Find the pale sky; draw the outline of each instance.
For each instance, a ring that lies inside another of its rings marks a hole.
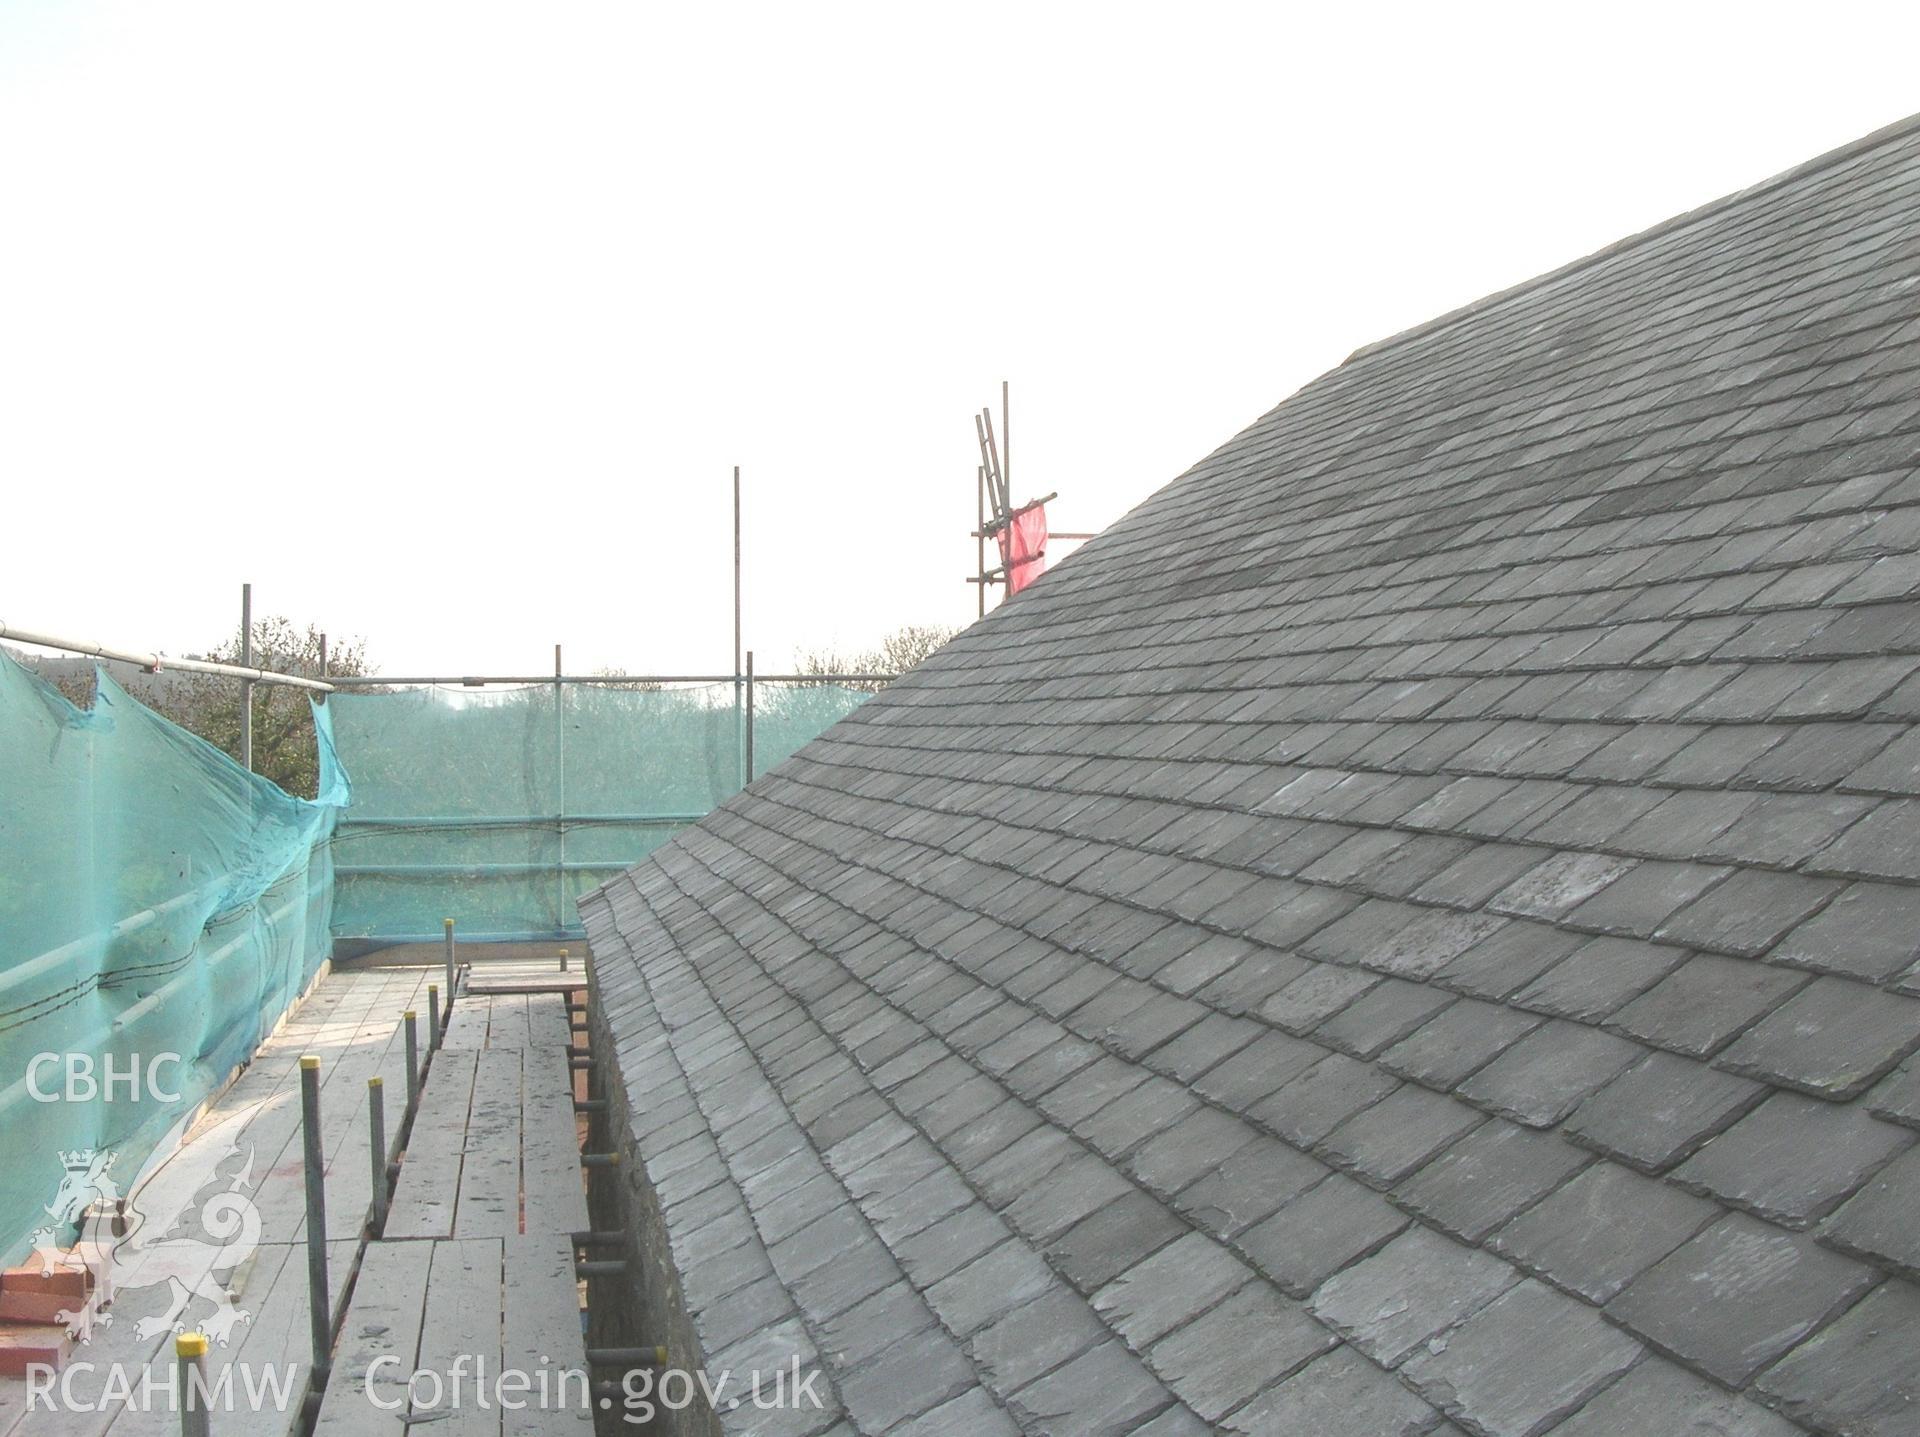
[[[1055,528],[1098,529],[1351,350],[1769,175],[1919,109],[1920,10],[1907,5],[1280,6],[1061,4],[228,3],[0,0],[0,620],[140,649],[188,652],[232,631],[242,579],[254,582],[257,608],[365,636],[386,672],[546,671],[561,640],[570,670],[721,671],[731,662],[729,466],[746,475],[747,638],[762,671],[787,668],[797,647],[865,644],[896,625],[972,618],[973,411],[1013,382],[1015,498],[1057,489]]]

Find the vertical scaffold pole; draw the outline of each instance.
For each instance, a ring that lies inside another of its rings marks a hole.
[[[733,646],[734,704],[737,724],[742,720],[742,544],[740,469],[736,464],[733,468],[732,493],[733,533],[733,612],[734,623]],[[744,757],[741,757],[741,787],[751,778]],[[740,753],[743,736],[736,733],[736,753]]]
[[[383,1079],[376,1075],[367,1079],[368,1097],[370,1154],[370,1172],[372,1184],[372,1201],[369,1220],[371,1232],[377,1236],[383,1229],[388,1207],[387,1174],[388,1159],[384,1113]]]
[[[205,1360],[209,1341],[203,1332],[181,1332],[175,1339],[177,1381],[175,1399],[180,1404],[182,1437],[211,1437],[209,1394],[206,1382]]]
[[[986,476],[984,466],[976,466],[977,484],[976,488],[977,510],[976,534],[977,544],[977,564],[976,568],[978,601],[977,617],[984,617],[986,584],[986,558],[985,535],[986,511]]]
[[[557,840],[555,928],[559,930],[566,926],[567,885],[566,874],[566,801],[565,762],[566,750],[564,714],[564,688],[562,682],[562,646],[556,642],[554,649],[554,697],[556,717],[556,818]]]
[[[250,772],[253,768],[252,738],[253,732],[253,680],[243,678],[241,682],[240,723],[240,762]],[[251,583],[243,583],[241,605],[240,666],[250,668],[254,665],[251,625]]]
[[[447,1016],[450,1024],[457,988],[457,962],[455,928],[455,921],[451,916],[443,920],[446,1008]]]
[[[1011,496],[1011,446],[1010,427],[1009,382],[1003,379],[1002,386],[1002,420],[999,451],[1001,478]]]
[[[745,783],[751,783],[754,776],[755,710],[754,663],[753,651],[748,650],[745,656]]]
[[[438,985],[430,984],[427,989],[428,999],[428,1028],[427,1049],[430,1054],[439,1047],[441,1029],[439,991]]]
[[[418,1057],[417,1019],[415,1010],[407,1010],[403,1015],[403,1023],[407,1072],[407,1106],[410,1113],[416,1109],[420,1079]]]
[[[320,1059],[314,1055],[300,1058],[310,1313],[313,1364],[316,1378],[325,1373],[330,1363],[331,1334],[324,1185],[324,1158],[320,1101]]]

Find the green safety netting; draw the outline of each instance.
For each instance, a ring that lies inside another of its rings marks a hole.
[[[555,938],[579,933],[573,898],[630,865],[733,794],[743,783],[746,703],[733,684],[663,689],[563,683],[502,690],[435,688],[336,694],[326,703],[343,763],[353,777],[354,804],[335,837],[335,933],[343,938],[385,942],[438,939],[445,917],[455,918],[462,937],[486,940]],[[833,686],[757,684],[752,705],[754,771],[760,774],[843,717],[868,695]]]
[[[136,701],[101,671],[92,708],[81,711],[41,680],[0,653],[0,1129],[15,1160],[0,1167],[0,1256],[17,1259],[64,1176],[60,1153],[91,1149],[115,1153],[113,1175],[125,1191],[150,1152],[254,1049],[312,978],[330,950],[331,834],[349,791],[334,755],[325,711],[316,709],[321,775],[318,801],[296,799]]]

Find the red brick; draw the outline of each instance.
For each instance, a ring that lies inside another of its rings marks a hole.
[[[0,1376],[24,1378],[30,1365],[39,1364],[57,1368],[63,1364],[72,1347],[72,1340],[65,1328],[54,1326],[28,1326],[0,1330]]]

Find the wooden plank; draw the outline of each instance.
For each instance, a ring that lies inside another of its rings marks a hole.
[[[368,1437],[372,1434],[405,1434],[407,1384],[418,1367],[424,1307],[435,1243],[376,1241],[368,1244],[344,1323],[315,1430],[315,1437]],[[369,1372],[375,1359],[390,1356],[399,1362],[384,1364],[370,1385]],[[398,1402],[396,1410],[385,1411],[372,1400],[376,1395],[383,1402]]]
[[[472,1051],[442,1050],[434,1059],[415,1120],[385,1231],[387,1238],[449,1237],[452,1232],[468,1118],[478,1054]]]
[[[227,1346],[211,1345],[207,1359],[208,1381],[217,1384],[231,1367],[231,1410],[222,1405],[220,1412],[245,1413],[248,1433],[296,1433],[312,1363],[305,1244],[265,1244],[232,1275],[235,1306],[250,1315]],[[120,1412],[108,1430],[109,1437],[177,1437],[181,1423],[177,1413],[158,1406]],[[329,1276],[334,1304],[340,1303],[358,1244],[344,1241],[329,1243]],[[166,1365],[174,1361],[170,1336],[162,1339],[151,1367],[158,1383]],[[237,1423],[237,1416],[225,1416],[224,1422]]]
[[[525,1049],[530,1043],[527,1015],[527,1001],[524,995],[500,995],[483,999],[489,1006],[489,1047]]]
[[[367,1089],[364,1077],[358,1086],[341,1093],[323,1092],[323,1112],[330,1115],[350,1103],[342,1140],[331,1146],[326,1170],[328,1231],[330,1237],[352,1237],[360,1235],[371,1203],[372,1189]],[[404,1038],[396,1028],[370,1076],[379,1076],[383,1083],[383,1105],[389,1151],[403,1119],[406,1099],[406,1064]],[[304,1237],[304,1220],[298,1232]]]
[[[298,1058],[309,1051],[323,1056],[323,1130],[344,1162],[356,1121],[360,1130],[361,1186],[366,1187],[364,1145],[364,1071],[392,1041],[394,1021],[424,981],[417,973],[333,973],[322,979],[257,1051],[230,1085],[200,1114],[177,1148],[156,1166],[132,1201],[139,1209],[142,1191],[166,1208],[178,1194],[170,1194],[207,1156],[206,1143],[235,1141],[242,1155],[251,1152],[254,1187],[248,1194],[262,1218],[262,1240],[254,1255],[221,1279],[236,1291],[235,1304],[253,1319],[234,1327],[230,1345],[210,1352],[210,1371],[220,1372],[241,1354],[255,1371],[283,1348],[303,1364],[291,1380],[303,1386],[308,1340],[304,1245],[286,1246],[304,1222]],[[142,1287],[144,1265],[137,1258],[112,1309],[116,1322],[96,1330],[91,1343],[76,1350],[75,1360],[96,1364],[95,1373],[74,1379],[75,1397],[92,1402],[111,1367],[130,1373],[171,1370],[171,1332],[138,1333],[140,1318],[157,1318],[169,1307],[172,1288],[162,1280]],[[0,1396],[0,1434],[13,1429],[39,1437],[92,1437],[109,1430],[131,1437],[178,1430],[178,1414],[118,1408],[105,1412],[15,1414],[13,1405]],[[355,1242],[331,1243],[330,1272],[338,1296],[352,1267]],[[360,1217],[330,1203],[329,1228],[356,1230]],[[208,1305],[195,1297],[182,1316],[190,1325],[205,1320]],[[360,1103],[346,1107],[343,1086],[358,1079]],[[247,1430],[283,1431],[274,1415]],[[244,1407],[247,1387],[240,1381],[235,1398]],[[329,1179],[330,1199],[338,1180]]]
[[[488,1030],[487,1000],[464,995],[456,1008],[442,1043],[443,1048],[455,1051],[473,1051],[486,1047]]]
[[[519,1200],[521,1169],[521,1049],[489,1048],[478,1053],[472,1103],[467,1121],[453,1236],[457,1238],[503,1237],[519,1231]]]
[[[539,1047],[526,1051],[521,1119],[525,1192],[523,1230],[530,1234],[570,1234],[590,1227],[582,1182],[571,1073],[563,1048]]]
[[[357,983],[359,1017],[339,1019],[332,1031],[300,1047],[293,1057],[308,1051],[321,1058],[322,1145],[332,1169],[334,1159],[348,1153],[356,1129],[365,1134],[365,1079],[376,1072],[397,1071],[404,1077],[404,1059],[394,1068],[387,1068],[389,1052],[405,1050],[398,1023],[406,990],[367,974]],[[255,1198],[267,1240],[295,1240],[305,1232],[304,1145],[300,1125],[300,1102],[297,1070],[291,1080],[277,1089],[258,1122],[257,1137],[250,1134],[258,1164],[266,1169]],[[329,1236],[351,1236],[358,1232],[370,1184],[365,1175],[347,1179],[362,1194],[356,1214],[349,1199],[329,1204]],[[361,1164],[366,1167],[362,1136]]]
[[[431,1269],[426,1286],[425,1318],[421,1329],[419,1369],[440,1374],[448,1387],[433,1406],[422,1405],[431,1392],[420,1393],[411,1417],[415,1425],[431,1423],[430,1431],[439,1437],[500,1437],[502,1413],[489,1389],[485,1409],[476,1402],[476,1359],[490,1386],[501,1370],[503,1266],[502,1244],[499,1239],[472,1239],[433,1242]],[[464,1356],[464,1376],[457,1391],[453,1387],[455,1363]]]
[[[558,995],[536,994],[527,999],[527,1011],[529,1030],[529,1046],[562,1049],[573,1041],[570,1025],[564,1002]]]
[[[503,1437],[541,1437],[558,1432],[575,1432],[587,1437],[594,1427],[572,1241],[562,1234],[527,1234],[504,1240],[504,1309],[501,1371],[526,1373],[529,1385],[523,1410],[503,1412]]]

